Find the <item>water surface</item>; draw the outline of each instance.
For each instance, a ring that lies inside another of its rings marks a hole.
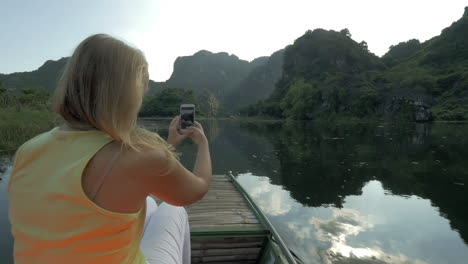
[[[268,121],[244,122],[226,120],[202,122],[211,145],[214,172],[218,174],[232,173],[255,199],[291,249],[307,263],[468,263],[468,162],[468,124],[394,124],[390,123],[372,124],[361,123],[351,124],[321,124],[310,122],[272,122]],[[0,249],[0,259],[11,261],[11,240],[6,214],[6,184],[12,159],[4,154],[3,163],[4,170],[0,184]],[[188,142],[179,148],[182,162],[191,169],[195,156],[195,146]],[[167,132],[168,120],[148,120],[143,122],[148,128],[159,131],[164,137]]]

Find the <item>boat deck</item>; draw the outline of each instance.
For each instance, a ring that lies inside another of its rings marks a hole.
[[[188,213],[191,232],[192,256],[192,263],[257,263],[262,253],[262,249],[270,232],[267,228],[262,225],[242,195],[229,178],[223,175],[213,175],[211,184],[208,192],[203,199],[191,205],[186,207]]]

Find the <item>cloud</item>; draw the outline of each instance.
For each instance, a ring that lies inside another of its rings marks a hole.
[[[426,262],[416,259],[412,259],[402,254],[391,254],[384,252],[380,247],[373,247],[357,248],[347,245],[347,239],[351,236],[356,236],[360,233],[373,228],[374,224],[369,219],[371,218],[360,215],[358,211],[353,209],[332,209],[333,213],[332,217],[328,219],[321,219],[313,216],[309,218],[309,223],[315,228],[317,240],[322,242],[323,247],[319,253],[325,263],[349,263],[386,264],[425,264]]]
[[[280,187],[282,186],[273,185],[269,182],[267,177],[253,176],[250,172],[245,174],[241,174],[238,179],[249,194],[253,198],[254,198],[262,210],[264,212],[268,215],[277,216],[286,214],[290,211],[292,207],[291,200],[289,193]]]

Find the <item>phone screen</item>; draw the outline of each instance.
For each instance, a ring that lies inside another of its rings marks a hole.
[[[188,127],[193,126],[194,122],[194,107],[181,107],[181,129],[185,129]]]

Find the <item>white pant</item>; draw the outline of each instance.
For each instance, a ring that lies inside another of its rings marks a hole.
[[[148,264],[190,264],[191,260],[190,233],[187,214],[184,208],[170,205],[164,202],[158,207],[154,199],[150,197],[146,197],[147,208],[143,234],[140,247],[145,257]]]

